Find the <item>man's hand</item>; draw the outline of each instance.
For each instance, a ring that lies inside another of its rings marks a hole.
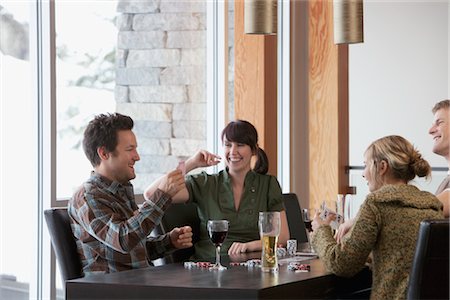
[[[192,228],[189,226],[185,226],[180,228],[176,227],[169,233],[172,245],[176,248],[179,249],[188,248],[193,246],[192,241]]]
[[[168,194],[172,197],[178,193],[179,191],[185,187],[185,182],[184,177],[181,170],[174,170],[162,177],[161,181],[158,186],[159,189]]]

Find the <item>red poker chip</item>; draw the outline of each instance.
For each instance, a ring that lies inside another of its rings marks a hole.
[[[288,270],[304,272],[307,272],[311,270],[310,264],[306,264],[290,262],[288,266]]]
[[[212,265],[211,262],[197,262],[197,266],[202,268],[206,268],[211,266]]]

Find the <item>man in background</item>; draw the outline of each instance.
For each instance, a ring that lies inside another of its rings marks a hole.
[[[434,142],[432,150],[435,153],[445,158],[450,169],[450,100],[446,99],[436,103],[432,110],[434,117],[433,126],[429,129],[429,133],[432,137]],[[442,182],[435,193],[438,198],[444,205],[444,216],[449,218],[450,194],[450,170],[445,178]]]

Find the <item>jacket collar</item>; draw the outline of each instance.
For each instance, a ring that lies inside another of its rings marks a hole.
[[[382,187],[373,193],[369,194],[368,198],[373,200],[377,202],[384,203],[395,202],[404,206],[413,207],[417,208],[422,209],[428,208],[438,210],[442,208],[442,203],[432,194],[428,192],[424,191],[420,191],[416,186],[407,184],[402,184],[398,185],[386,185]]]

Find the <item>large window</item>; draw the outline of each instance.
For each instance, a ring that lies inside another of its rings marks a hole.
[[[0,299],[10,299],[13,294],[19,297],[28,297],[28,285],[33,271],[31,251],[35,251],[36,247],[29,237],[32,233],[30,229],[36,193],[35,175],[36,171],[36,132],[33,125],[35,118],[33,114],[32,89],[29,39],[30,10],[28,4],[22,1],[2,1],[0,8],[0,115],[0,243]],[[18,286],[17,293],[12,292]]]
[[[216,73],[225,68],[223,51],[214,40],[225,38],[224,25],[217,27],[218,14],[224,21],[225,7],[220,1],[76,1],[57,0],[53,1],[2,1],[0,13],[1,20],[1,106],[0,261],[0,299],[63,298],[62,285],[55,261],[50,255],[50,246],[42,211],[51,206],[65,206],[74,189],[88,177],[92,169],[81,148],[82,133],[89,120],[97,113],[119,112],[133,116],[141,160],[137,165],[137,178],[133,182],[136,193],[141,193],[145,186],[165,172],[176,167],[178,162],[201,148],[218,151],[208,146],[217,144],[217,128],[223,128],[224,108],[216,103],[219,96],[224,98],[225,91],[217,91],[226,85],[212,84],[206,73],[212,70],[215,78],[224,78]]]
[[[82,134],[89,120],[97,113],[115,112],[116,108],[114,96],[115,78],[115,55],[117,36],[117,30],[115,24],[117,1],[110,0],[108,1],[93,1],[81,3],[77,1],[55,1],[55,25],[56,55],[55,59],[56,71],[56,140],[57,158],[56,165],[57,171],[56,182],[58,199],[68,199],[72,194],[75,188],[87,178],[92,167],[83,152],[81,143],[82,139]]]

